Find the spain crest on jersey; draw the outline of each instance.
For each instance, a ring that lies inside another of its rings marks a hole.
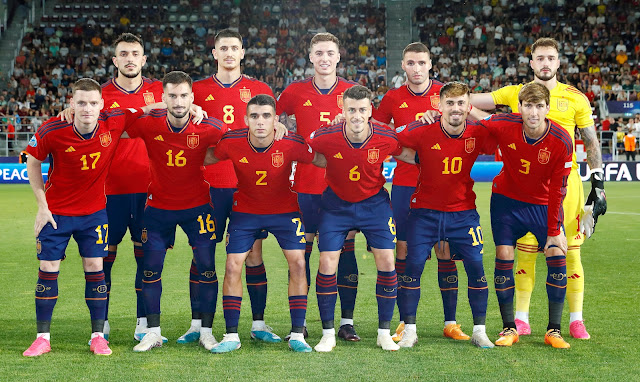
[[[440,97],[439,95],[433,95],[431,96],[430,97],[430,104],[432,109],[437,110],[439,109],[439,105]]]
[[[143,94],[143,98],[146,105],[149,105],[155,103],[154,93],[148,91],[144,93]]]
[[[540,164],[547,164],[549,161],[551,152],[544,148],[545,149],[540,149],[538,155],[538,160]]]
[[[103,147],[107,147],[111,144],[112,140],[112,138],[110,132],[108,132],[100,134],[99,138],[100,142]]]
[[[272,158],[272,165],[277,168],[282,166],[284,163],[284,153],[282,152],[276,152],[271,154]]]
[[[372,164],[374,164],[378,162],[379,158],[379,149],[369,149],[368,152],[367,161]]]
[[[475,138],[468,138],[466,139],[465,140],[465,152],[468,153],[472,153],[475,149],[476,144],[475,143]]]
[[[141,235],[141,239],[142,243],[146,243],[148,239],[148,235],[147,230],[145,227],[142,231]]]
[[[251,98],[251,90],[246,88],[243,88],[239,90],[240,96],[241,101],[248,103]]]
[[[339,94],[341,95],[337,95],[337,106],[341,109],[343,109],[343,94]]]
[[[557,107],[558,111],[563,112],[567,111],[568,110],[569,102],[568,100],[563,98],[559,98],[557,101]]]
[[[187,136],[187,147],[191,149],[194,149],[198,147],[199,143],[199,135],[192,133]]]

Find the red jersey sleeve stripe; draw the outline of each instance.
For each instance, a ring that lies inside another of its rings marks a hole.
[[[500,114],[494,115],[491,117],[491,121],[504,121],[522,123],[522,118],[520,114],[508,113],[504,114]]]
[[[207,125],[212,126],[219,130],[222,130],[223,122],[215,118],[211,117],[210,117],[200,122],[203,124]]]
[[[426,125],[419,121],[415,121],[408,124],[406,129],[409,131],[411,131],[415,129]],[[440,119],[440,117],[436,117],[436,121],[434,121],[434,123],[438,123]]]
[[[45,137],[44,136],[51,132],[64,128],[71,126],[72,125],[66,124],[58,126],[55,127],[52,127],[46,130],[41,132],[39,128],[39,130],[38,133],[41,139]]]
[[[293,141],[299,143],[305,143],[304,137],[303,139],[302,136],[296,134],[294,135],[285,136],[283,139],[289,141]]]
[[[572,153],[573,142],[572,141],[566,130],[553,124],[551,126],[550,133],[554,136],[560,139],[564,144],[566,149],[567,149],[567,153]]]

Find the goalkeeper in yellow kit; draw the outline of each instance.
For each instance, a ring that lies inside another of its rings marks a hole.
[[[585,144],[588,164],[591,170],[591,180],[592,188],[585,205],[582,185],[574,152],[572,170],[568,181],[567,194],[563,204],[565,218],[564,223],[568,246],[566,259],[568,280],[566,297],[569,303],[570,317],[570,333],[572,337],[582,339],[590,338],[583,321],[582,314],[584,291],[584,273],[580,257],[580,247],[586,237],[592,234],[599,215],[605,214],[607,206],[604,188],[601,152],[592,117],[592,112],[589,102],[583,93],[571,86],[557,81],[556,74],[560,63],[558,42],[551,38],[540,38],[531,47],[532,58],[530,64],[535,76],[534,81],[543,84],[549,89],[551,96],[551,107],[547,117],[564,127],[574,139],[576,126]],[[538,246],[534,236],[529,233],[517,242],[518,256],[515,276],[516,288],[516,310],[515,321],[519,335],[526,335],[531,333],[529,322],[529,305],[535,278],[535,267]],[[518,112],[518,93],[523,85],[513,85],[504,87],[491,93],[471,94],[471,102],[474,108],[470,114],[476,118],[482,118],[486,115],[479,109],[488,110],[494,109],[496,105],[509,105],[513,112]],[[510,150],[505,147],[500,150]]]

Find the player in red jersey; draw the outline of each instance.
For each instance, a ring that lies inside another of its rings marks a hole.
[[[400,159],[413,161],[416,152],[401,147],[394,132],[386,126],[371,122],[371,91],[359,84],[344,91],[345,123],[321,128],[310,135],[309,141],[312,148],[325,156],[327,161],[326,172],[327,188],[322,195],[321,220],[318,228],[320,259],[316,281],[316,290],[323,329],[323,337],[314,350],[321,352],[330,352],[336,345],[334,322],[334,314],[337,297],[337,285],[336,270],[344,241],[350,231],[358,229],[363,232],[372,249],[378,271],[376,287],[379,322],[377,344],[385,350],[399,350],[390,335],[389,328],[397,293],[397,280],[394,267],[395,229],[388,193],[384,187],[385,179],[381,170],[384,159],[391,154]]]
[[[107,292],[103,268],[108,232],[105,191],[105,181],[108,169],[123,131],[141,112],[115,110],[105,114],[100,114],[103,104],[100,85],[92,79],[81,79],[74,84],[71,104],[76,113],[71,124],[57,118],[49,120],[40,127],[30,142],[27,151],[30,156],[27,165],[28,176],[39,207],[35,224],[36,245],[40,268],[35,294],[38,337],[22,355],[27,356],[38,356],[50,351],[50,326],[52,314],[58,295],[57,279],[61,262],[65,257],[65,250],[71,237],[77,242],[82,259],[86,282],[85,299],[91,315],[92,329],[91,352],[102,355],[112,354],[103,332],[106,309]],[[47,184],[43,184],[41,164],[49,155],[52,159]]]
[[[137,323],[133,338],[139,340],[146,327],[146,321],[142,291],[142,246],[141,239],[143,210],[145,205],[147,188],[150,181],[148,156],[144,143],[139,139],[126,139],[119,142],[107,179],[106,187],[107,203],[107,212],[110,229],[108,254],[104,261],[104,269],[107,288],[107,321],[105,321],[105,335],[108,339],[110,328],[108,317],[108,311],[111,282],[111,270],[115,260],[118,246],[129,228],[134,247],[134,253],[137,265],[135,283],[137,302]],[[114,42],[115,54],[112,61],[117,70],[117,76],[102,85],[102,94],[104,102],[104,110],[111,110],[121,108],[134,108],[161,102],[163,82],[142,77],[141,71],[146,62],[143,40],[130,33],[123,33]]]
[[[470,337],[464,334],[455,320],[458,284],[457,270],[452,258],[463,261],[468,280],[468,295],[474,322],[472,343],[478,347],[490,348],[494,346],[487,336],[485,327],[488,290],[482,259],[483,251],[481,226],[475,203],[476,196],[473,190],[473,181],[470,174],[474,162],[483,149],[496,147],[487,129],[477,122],[466,122],[469,109],[469,86],[459,82],[452,82],[443,86],[440,92],[440,109],[443,117],[436,117],[432,124],[424,124],[418,121],[396,128],[397,135],[402,145],[416,150],[421,163],[417,188],[410,199],[411,209],[408,219],[407,232],[408,250],[404,288],[399,288],[398,296],[403,295],[402,303],[397,304],[405,321],[405,327],[399,347],[412,347],[417,341],[416,316],[420,293],[420,282],[426,260],[430,257],[432,247],[438,259],[438,282],[441,290],[445,315],[444,336],[466,341]]]
[[[519,340],[514,318],[513,303],[515,286],[513,270],[515,241],[529,232],[534,233],[539,244],[538,250],[545,253],[547,265],[547,291],[549,302],[549,322],[544,342],[556,348],[569,348],[569,344],[561,337],[560,326],[567,282],[566,263],[567,242],[563,225],[564,218],[562,205],[572,164],[573,147],[572,138],[561,126],[545,118],[550,108],[550,92],[544,85],[533,82],[523,86],[518,95],[520,115],[516,114],[495,115],[482,122],[494,136],[502,150],[504,167],[494,179],[492,188],[491,213],[492,228],[496,249],[495,287],[502,316],[504,329],[495,345],[510,346]]]
[[[180,225],[187,235],[194,252],[199,276],[199,302],[202,320],[199,341],[208,351],[217,343],[211,330],[216,304],[218,290],[215,266],[215,224],[208,185],[201,170],[207,149],[216,144],[227,128],[222,122],[214,118],[206,118],[201,125],[196,125],[190,120],[189,111],[193,102],[192,83],[191,78],[183,72],[170,72],[163,79],[163,100],[167,105],[167,110],[152,112],[139,120],[128,132],[129,137],[141,137],[147,148],[151,166],[151,181],[148,192],[142,235],[144,255],[143,290],[148,328],[140,343],[133,348],[137,352],[147,351],[162,344],[160,325],[160,299],[162,291],[161,275],[166,251],[173,243],[176,226]]]
[[[438,81],[429,79],[429,72],[432,66],[429,50],[425,45],[419,42],[410,43],[403,51],[402,67],[407,76],[407,83],[399,88],[389,90],[384,96],[378,108],[373,111],[373,119],[385,124],[393,123],[396,127],[403,126],[420,119],[426,110],[438,110],[440,88],[444,85]],[[398,288],[402,290],[403,284],[407,252],[407,224],[410,206],[409,202],[417,184],[419,171],[416,165],[412,165],[399,161],[394,171],[391,199],[397,231],[396,258],[396,271],[398,275]],[[404,327],[404,317],[400,312],[400,324],[397,328],[394,337],[395,341],[400,341]],[[402,294],[398,294],[398,305],[402,304]],[[455,263],[451,262],[448,266],[455,268]]]
[[[242,75],[240,63],[244,57],[244,50],[242,44],[242,36],[236,31],[225,29],[215,35],[215,46],[212,53],[217,62],[217,74],[193,83],[194,103],[202,106],[208,115],[223,121],[232,130],[245,128],[244,119],[247,103],[254,96],[258,94],[274,95],[268,84]],[[252,337],[267,341],[280,339],[272,333],[264,320],[267,292],[267,280],[262,257],[262,241],[258,240],[245,262],[247,285],[253,312],[253,321],[251,331]],[[231,161],[228,160],[204,167],[205,180],[210,184],[211,199],[215,201],[214,209],[217,241],[223,240],[226,223],[232,209],[233,197],[238,181]],[[192,262],[190,276],[190,291],[192,306],[192,320],[190,328],[178,339],[178,343],[197,342],[201,323],[196,303],[198,285],[195,264]]]
[[[295,116],[297,133],[306,138],[321,126],[329,126],[335,117],[343,110],[343,92],[356,84],[337,76],[336,67],[340,60],[339,41],[335,36],[329,33],[318,33],[311,39],[309,58],[314,67],[314,76],[291,84],[282,92],[277,103],[277,115]],[[307,246],[305,252],[305,257],[307,264],[307,278],[310,283],[309,259],[318,228],[321,196],[327,186],[325,179],[325,170],[312,165],[303,163],[296,165],[293,191],[298,192],[298,200],[306,229]],[[354,249],[355,231],[350,233],[345,242],[343,253],[340,257],[340,263],[338,267],[339,288],[342,312],[342,317],[339,336],[348,341],[360,341],[353,327],[353,318],[358,282],[358,272]]]
[[[274,234],[283,250],[289,266],[289,297],[292,328],[289,337],[289,347],[296,352],[311,352],[311,348],[304,339],[303,333],[307,302],[307,287],[304,254],[306,240],[296,195],[290,188],[291,162],[322,164],[323,157],[314,153],[301,136],[294,134],[279,141],[275,140],[274,126],[276,122],[275,101],[271,96],[262,94],[254,97],[249,101],[244,119],[249,128],[227,132],[216,147],[212,160],[230,160],[239,179],[238,188],[235,194],[229,229],[226,267],[223,290],[223,305],[227,330],[223,340],[211,351],[215,353],[229,352],[241,348],[237,329],[239,320],[242,297],[241,273],[243,264],[248,255],[256,236],[265,230]]]

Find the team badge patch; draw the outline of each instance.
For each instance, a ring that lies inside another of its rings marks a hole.
[[[337,106],[341,109],[343,109],[343,94],[339,94],[341,95],[337,95]]]
[[[143,93],[143,98],[146,105],[149,105],[155,103],[155,102],[154,94],[151,92],[146,91],[148,92]]]
[[[41,254],[42,250],[42,244],[40,240],[38,238],[36,241],[36,250],[38,255]]]
[[[472,153],[475,149],[475,138],[467,138],[465,141],[465,149],[466,153]]]
[[[143,228],[141,235],[141,239],[142,243],[146,243],[148,239],[148,235],[146,227],[144,230]]]
[[[240,98],[243,102],[248,103],[251,98],[251,90],[249,89],[243,88],[239,90],[240,96]]]
[[[549,161],[551,152],[547,150],[546,149],[540,149],[538,155],[538,160],[540,164],[547,164]]]
[[[433,95],[431,97],[430,95],[430,100],[431,108],[435,110],[438,110],[439,108],[440,95]]]
[[[194,149],[198,147],[199,143],[199,135],[193,133],[187,136],[187,145],[190,149]]]
[[[100,142],[103,147],[108,147],[112,141],[112,138],[110,132],[105,132],[107,133],[104,133],[99,136]]]
[[[284,153],[282,152],[275,152],[277,153],[272,153],[272,165],[277,168],[282,166],[284,163]]]
[[[368,152],[367,161],[372,164],[375,164],[379,159],[379,149],[369,149]]]
[[[33,147],[37,147],[37,139],[35,135],[34,135],[30,140],[28,144],[29,146]]]
[[[557,107],[558,111],[563,112],[567,111],[568,109],[568,104],[569,104],[568,100],[560,98],[560,99],[557,100]]]

